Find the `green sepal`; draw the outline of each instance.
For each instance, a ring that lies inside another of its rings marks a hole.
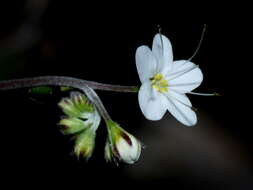
[[[60,106],[65,114],[70,117],[74,117],[86,119],[90,113],[92,113],[95,111],[94,106],[90,103],[85,95],[78,92],[71,92],[70,98],[64,98],[60,101],[58,105]]]
[[[95,105],[91,104],[85,95],[78,92],[72,92],[70,96],[70,98],[64,98],[60,101],[59,105],[60,107],[66,115],[66,117],[60,120],[59,124],[63,126],[62,131],[65,134],[73,134],[78,133],[85,129],[90,128],[91,128],[95,131],[98,127],[100,123],[101,119],[100,115],[97,110],[94,106]]]
[[[133,89],[134,92],[139,92],[140,88],[139,86],[134,86]]]
[[[61,130],[63,133],[64,134],[73,134],[78,133],[84,130],[85,129],[89,128],[92,124],[77,118],[73,117],[68,117],[70,118],[65,118],[60,120],[59,125],[62,126]]]
[[[121,128],[119,124],[111,120],[109,120],[106,122],[107,128],[108,126],[108,131],[111,138],[110,140],[113,142],[111,143],[113,143],[117,142],[120,137],[121,139],[122,134],[125,133],[126,133],[124,129],[122,127]]]
[[[66,115],[65,117],[60,120],[59,125],[61,125],[63,134],[70,134],[74,135],[75,139],[74,152],[77,157],[86,158],[87,161],[92,154],[95,146],[96,131],[101,121],[101,117],[94,105],[89,101],[85,95],[78,92],[71,92],[70,97],[64,98],[59,102],[59,106]]]
[[[104,154],[106,162],[111,162],[113,158],[113,154],[111,148],[110,140],[107,138],[105,146],[105,150]]]
[[[112,162],[113,160],[115,164],[118,165],[118,160],[120,159],[116,146],[115,146],[119,139],[123,137],[121,136],[126,136],[123,134],[127,134],[127,132],[122,128],[121,128],[119,124],[111,120],[107,120],[106,123],[108,131],[108,135],[105,147],[104,155],[105,159],[108,162]]]
[[[95,147],[95,143],[96,131],[91,128],[84,130],[83,132],[78,135],[76,135],[76,138],[74,150],[75,155],[79,158],[82,157],[82,158],[86,158],[87,161],[91,156],[93,152]]]

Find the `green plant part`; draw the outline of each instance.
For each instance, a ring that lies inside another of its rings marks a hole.
[[[85,95],[78,92],[71,92],[70,97],[68,98],[64,98],[59,102],[59,106],[66,115],[60,120],[59,125],[62,126],[62,130],[63,134],[67,135],[69,134],[74,135],[75,139],[75,143],[74,152],[76,156],[85,158],[88,160],[92,154],[95,146],[96,131],[100,123],[101,119],[100,115],[94,105],[90,103],[90,102]]]
[[[95,146],[95,144],[96,130],[92,129],[93,128],[89,128],[85,130],[80,134],[76,136],[74,151],[74,152],[78,158],[83,157],[81,158],[86,158],[87,161],[91,156],[94,150]]]
[[[78,118],[72,117],[66,117],[68,118],[64,118],[60,120],[59,124],[62,128],[61,130],[63,134],[67,135],[70,134],[74,134],[82,131],[90,127],[90,124],[85,121],[82,120]]]
[[[69,91],[74,89],[71,87],[61,86],[60,89],[61,92],[64,92]]]
[[[83,119],[87,119],[91,117],[92,116],[99,115],[95,108],[93,104],[90,103],[90,102],[85,95],[78,92],[71,92],[70,97],[71,98],[63,98],[58,104],[61,109],[62,107],[62,111],[69,117],[74,117]]]
[[[40,86],[42,87],[37,87],[31,88],[27,91],[30,93],[35,94],[52,94],[53,92],[53,88],[48,86]]]

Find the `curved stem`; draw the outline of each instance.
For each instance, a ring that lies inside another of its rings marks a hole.
[[[90,101],[94,103],[99,112],[104,119],[106,123],[107,122],[111,120],[111,118],[104,106],[101,100],[94,90],[88,86],[83,86],[81,89],[87,96]]]
[[[129,92],[133,93],[134,92],[138,92],[138,87],[136,86],[126,86],[116,85],[104,84],[80,79],[71,77],[59,76],[39,76],[41,77],[37,77],[18,79],[8,80],[4,81],[0,81],[0,90],[8,90],[21,88],[32,87],[43,86],[47,85],[60,86],[65,86],[70,87],[77,88],[81,89],[84,85],[88,86],[93,89],[109,91],[122,92]]]
[[[83,80],[69,77],[53,76],[44,76],[42,77],[26,78],[22,79],[18,79],[3,81],[0,82],[0,90],[8,90],[21,88],[32,87],[42,86],[47,85],[60,86],[64,86],[76,88],[84,92],[92,103],[94,103],[94,104],[103,118],[107,121],[111,120],[111,119],[102,102],[96,93],[92,88],[96,89],[107,90],[117,91],[124,92],[132,92],[130,87],[116,86],[97,83]]]

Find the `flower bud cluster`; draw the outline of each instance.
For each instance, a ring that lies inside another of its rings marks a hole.
[[[75,143],[74,152],[76,156],[88,159],[90,158],[94,150],[95,146],[96,131],[100,123],[101,118],[99,113],[93,104],[91,104],[85,95],[78,92],[72,92],[69,98],[64,98],[60,101],[58,105],[66,115],[60,120],[59,124],[62,128],[63,134],[69,135],[74,135],[75,139]],[[105,147],[105,158],[107,162],[115,161],[117,164],[117,160],[130,164],[135,163],[139,158],[141,151],[141,143],[132,135],[127,132],[116,123],[109,119],[106,123],[107,127],[108,135]]]

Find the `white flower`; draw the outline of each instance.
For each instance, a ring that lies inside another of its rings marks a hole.
[[[192,104],[185,94],[190,92],[201,84],[203,77],[202,73],[198,66],[187,60],[173,61],[172,47],[168,38],[160,34],[156,34],[153,40],[152,52],[148,46],[140,46],[136,52],[136,64],[139,77],[142,83],[138,96],[140,108],[146,118],[150,120],[160,120],[166,112],[166,109],[180,122],[188,126],[192,126],[196,124],[197,120],[196,114],[192,109]]]

